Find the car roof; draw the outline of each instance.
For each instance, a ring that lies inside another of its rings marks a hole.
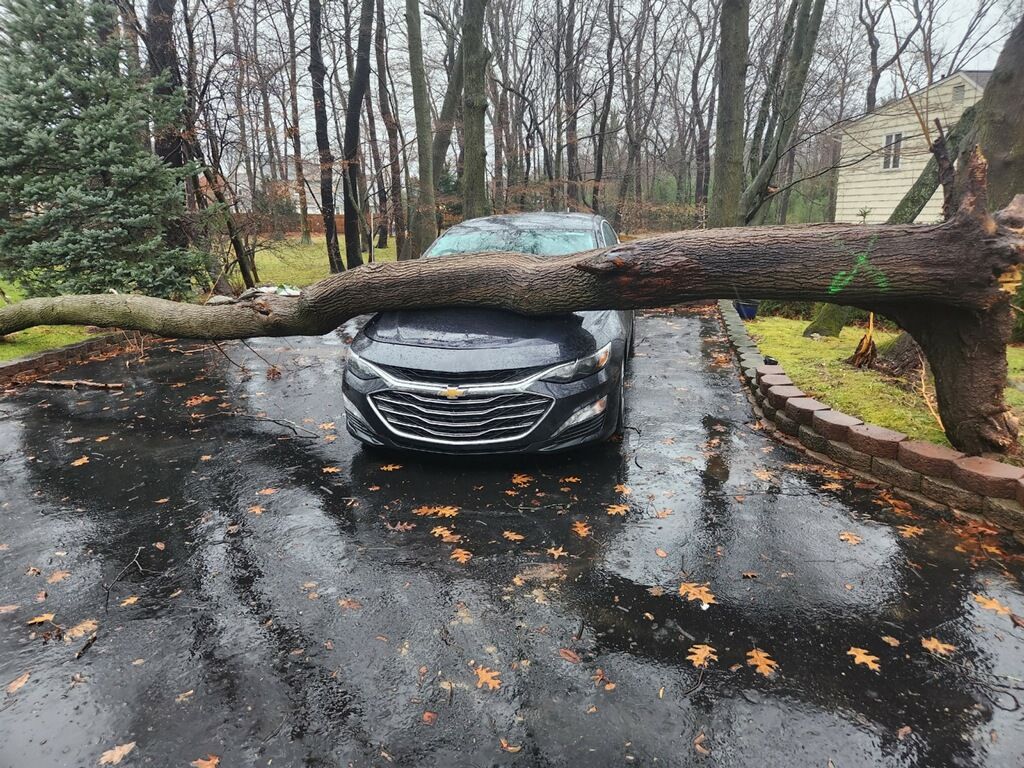
[[[539,228],[568,230],[593,229],[599,227],[603,221],[602,217],[593,214],[576,213],[534,212],[497,215],[473,219],[454,225],[451,229],[467,230],[520,229],[531,230]]]

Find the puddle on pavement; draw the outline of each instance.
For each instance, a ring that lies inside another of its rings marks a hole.
[[[2,765],[95,765],[106,749],[136,741],[124,765],[182,765],[214,753],[226,765],[677,765],[706,757],[720,765],[1013,765],[1024,749],[1022,637],[1009,612],[1024,614],[1020,551],[980,525],[939,520],[773,442],[756,429],[714,313],[697,309],[639,318],[624,441],[560,457],[456,459],[363,451],[345,433],[339,393],[345,346],[335,337],[221,345],[170,343],[70,370],[68,375],[125,383],[124,393],[26,388],[0,403],[0,574],[0,684],[10,687],[0,708]]]

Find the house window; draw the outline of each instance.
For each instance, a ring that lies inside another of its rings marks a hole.
[[[900,165],[901,144],[902,140],[902,133],[886,134],[884,145],[882,149],[883,155],[883,169],[898,169]]]
[[[965,84],[954,85],[952,92],[953,104],[956,106],[962,106],[965,98]]]

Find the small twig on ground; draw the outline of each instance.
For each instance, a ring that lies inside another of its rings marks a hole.
[[[921,358],[920,369],[920,385],[922,397],[927,407],[940,429],[945,430],[941,417],[931,395],[928,391],[925,372],[926,367],[923,358]]]
[[[219,411],[202,416],[196,417],[197,422],[210,418],[220,416],[232,416],[247,419],[253,421],[273,423],[289,429],[298,437],[306,439],[318,439],[321,435],[289,420],[255,416],[235,411]],[[307,433],[304,436],[300,431]]]
[[[132,559],[118,574],[109,584],[104,584],[105,592],[104,611],[107,612],[109,608],[109,600],[111,589],[124,575],[130,569],[133,564],[138,568],[140,573],[144,573],[146,569],[144,569],[138,559],[139,556],[144,549],[141,545],[137,549]]]
[[[89,650],[96,641],[98,637],[98,633],[93,633],[87,640],[83,646],[75,653],[75,659],[78,660]]]
[[[110,383],[98,382],[90,380],[57,380],[37,379],[34,383],[39,385],[58,388],[77,389],[78,387],[108,390],[121,390],[125,387],[123,383]]]

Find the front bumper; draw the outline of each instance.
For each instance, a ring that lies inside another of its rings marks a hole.
[[[490,387],[486,393],[477,394],[468,386],[465,394],[458,396],[458,406],[468,413],[476,413],[487,409],[474,405],[485,397],[490,399],[486,406],[495,407],[494,403],[523,401],[540,414],[520,430],[468,438],[461,438],[424,434],[424,430],[404,425],[422,423],[429,427],[438,416],[434,413],[452,406],[440,392],[425,392],[420,384],[415,391],[415,402],[421,407],[416,418],[403,420],[387,410],[396,393],[410,398],[409,390],[401,382],[387,381],[381,378],[361,378],[346,370],[343,386],[347,430],[356,438],[369,445],[428,452],[470,454],[517,453],[543,453],[561,451],[610,437],[616,428],[620,369],[613,359],[601,371],[577,381],[565,383],[534,381],[523,387]],[[568,427],[566,423],[582,410],[588,417]],[[593,407],[603,399],[605,408],[599,413]]]

